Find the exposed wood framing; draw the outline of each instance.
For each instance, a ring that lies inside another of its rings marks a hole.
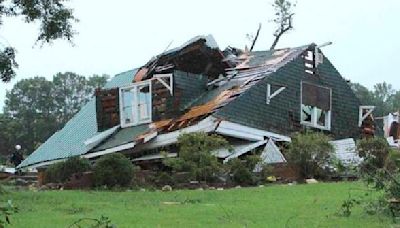
[[[98,131],[103,131],[120,124],[119,90],[116,88],[111,89],[97,89],[95,93],[96,99],[96,119],[97,123]]]
[[[169,90],[171,97],[173,94],[173,75],[171,74],[155,74],[152,78],[158,81],[163,85]],[[169,79],[169,83],[165,82],[165,79]]]

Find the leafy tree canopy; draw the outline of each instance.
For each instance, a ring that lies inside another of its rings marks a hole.
[[[382,116],[386,115],[391,112],[400,111],[400,90],[396,91],[392,86],[392,85],[385,82],[381,83],[375,84],[372,90],[370,90],[364,86],[358,83],[351,83],[351,87],[355,94],[363,105],[371,105],[376,106],[374,113],[377,116]]]
[[[93,96],[95,89],[104,85],[108,78],[108,75],[95,75],[89,78],[70,72],[59,73],[54,76],[52,82],[43,77],[35,77],[18,81],[11,90],[7,92],[4,110],[4,114],[0,116],[0,128],[2,131],[0,134],[0,153],[5,154],[10,154],[16,144],[20,144],[25,153],[30,153],[35,149],[56,131],[60,129],[68,120],[74,116],[87,101]]]
[[[36,42],[43,44],[46,43],[50,43],[54,40],[59,39],[65,39],[71,42],[75,32],[73,29],[72,24],[78,20],[73,15],[73,10],[65,6],[66,0],[11,0],[9,1],[0,1],[0,25],[2,17],[22,17],[26,23],[36,22],[40,24],[40,27]],[[4,82],[10,81],[15,75],[15,69],[19,66],[15,60],[15,48],[11,47],[4,47],[0,52],[0,79]]]

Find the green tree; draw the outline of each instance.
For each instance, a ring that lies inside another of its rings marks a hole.
[[[0,114],[0,155],[3,155],[3,157],[6,157],[14,151],[15,145],[17,145],[20,140],[20,132],[17,132],[16,129],[21,129],[20,125],[19,124],[16,120],[16,119],[1,113]]]
[[[396,92],[392,97],[393,111],[400,111],[400,90]]]
[[[95,74],[88,78],[88,82],[87,83],[89,91],[86,93],[90,94],[94,94],[95,90],[95,89],[103,87],[106,83],[110,77],[109,75],[105,74],[99,75]]]
[[[26,153],[30,153],[35,149],[78,112],[83,105],[93,96],[95,88],[104,86],[108,78],[108,75],[95,75],[87,79],[80,75],[70,72],[56,74],[51,82],[42,77],[36,77],[19,81],[15,84],[11,91],[7,91],[4,111],[4,115],[0,116],[0,126],[2,130],[0,134],[0,153],[10,154],[16,144],[20,144]]]
[[[87,79],[83,76],[72,72],[67,72],[63,73],[58,73],[54,76],[53,80],[54,94],[54,98],[56,113],[57,120],[61,127],[78,112],[82,106],[88,102],[93,96],[96,88],[103,87],[107,81],[109,76],[104,74],[100,76],[101,75],[93,75]]]
[[[13,0],[11,1],[0,1],[0,21],[4,16],[9,17],[23,17],[26,23],[39,23],[39,33],[37,39],[41,44],[50,43],[54,40],[59,39],[66,39],[71,41],[75,33],[71,25],[78,20],[73,15],[72,9],[65,6],[66,0],[38,0],[34,1],[30,0]],[[0,79],[4,82],[10,81],[15,75],[15,70],[18,66],[15,59],[15,49],[12,47],[5,47],[0,52]]]
[[[31,79],[24,79],[16,83],[11,91],[6,92],[5,109],[4,107],[5,114],[14,119],[17,123],[12,131],[18,132],[20,141],[16,143],[21,145],[25,152],[31,152],[53,133],[57,128],[57,123],[54,114],[55,113],[53,98],[53,86],[52,82],[48,81],[43,77],[35,77]]]
[[[53,77],[54,94],[53,96],[56,109],[56,114],[58,122],[62,125],[66,123],[75,114],[80,110],[81,106],[87,102],[89,98],[86,92],[87,82],[85,77],[71,72],[66,72],[64,73],[58,73]]]
[[[179,158],[170,158],[165,160],[165,164],[170,167],[175,171],[182,171],[189,172],[194,179],[201,181],[209,181],[213,179],[215,175],[222,171],[222,165],[212,153],[213,150],[223,147],[228,147],[229,145],[227,141],[223,137],[216,135],[209,135],[203,132],[197,132],[195,133],[183,134],[179,136],[178,140],[179,150]]]
[[[351,83],[351,87],[358,98],[363,105],[372,105],[376,107],[374,111],[375,116],[382,116],[386,115],[390,112],[396,111],[400,109],[400,91],[395,91],[392,86],[392,85],[385,82],[381,83],[377,83],[374,87],[373,90],[369,90],[369,89],[363,86],[358,83]]]
[[[362,105],[371,105],[375,103],[374,96],[374,94],[366,87],[358,83],[351,83],[351,88],[357,97],[360,101]]]
[[[375,85],[374,86],[373,95],[374,93],[375,104],[376,108],[375,113],[377,116],[381,116],[386,115],[390,112],[393,112],[393,96],[395,92],[395,91],[392,87],[392,85],[385,82],[381,83],[379,83]]]

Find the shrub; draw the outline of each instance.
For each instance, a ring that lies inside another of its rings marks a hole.
[[[102,157],[97,160],[94,166],[93,172],[94,176],[94,184],[97,186],[103,186],[112,187],[119,186],[124,187],[129,186],[133,177],[133,172],[134,168],[130,160],[123,155],[118,153],[114,154],[109,154]]]
[[[306,178],[315,177],[322,177],[325,173],[324,169],[332,157],[332,153],[334,152],[334,148],[329,142],[330,138],[322,133],[313,133],[307,132],[300,134],[301,133],[296,134],[292,137],[292,141],[287,150],[286,155],[288,159],[288,162],[293,164],[299,167],[302,177]]]
[[[384,192],[383,198],[375,202],[370,203],[370,206],[367,208],[369,213],[386,210],[391,212],[393,216],[398,213],[400,209],[398,206],[397,202],[400,198],[400,190],[399,151],[391,151],[385,139],[381,138],[372,138],[368,139],[362,139],[357,144],[357,149],[363,160],[359,168],[359,173],[368,186],[372,186],[375,190]]]
[[[372,138],[359,140],[357,144],[357,150],[359,154],[360,157],[364,158],[364,160],[368,160],[368,165],[373,166],[375,167],[373,168],[383,168],[385,164],[386,158],[388,157],[389,153],[389,146],[385,138]]]
[[[399,170],[400,166],[400,151],[395,149],[390,149],[387,157],[385,161],[385,166],[389,171],[394,172]]]
[[[229,145],[227,141],[223,137],[216,135],[208,135],[203,132],[197,132],[195,133],[183,134],[179,136],[178,140],[179,150],[179,158],[170,158],[164,160],[164,164],[172,168],[173,171],[180,172],[182,171],[189,172],[192,178],[199,181],[208,181],[213,179],[216,175],[222,171],[222,165],[212,153],[213,150],[223,147],[228,147]]]
[[[66,181],[75,173],[80,173],[91,170],[91,166],[89,160],[88,160],[84,158],[80,158],[79,156],[75,156],[75,157],[68,158],[67,160],[53,164],[48,167],[45,172],[45,182],[50,183],[50,182],[57,183],[62,183]]]
[[[173,175],[169,174],[165,172],[159,172],[156,177],[156,183],[161,186],[168,185],[174,185],[175,183],[175,181]]]
[[[237,184],[246,185],[250,185],[255,183],[256,181],[256,177],[253,171],[257,163],[261,161],[260,157],[256,155],[249,155],[244,159],[236,158],[229,160],[227,164],[228,170],[231,176],[232,176],[232,180]]]

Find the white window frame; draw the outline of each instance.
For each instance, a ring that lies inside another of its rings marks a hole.
[[[325,126],[319,125],[318,123],[317,114],[318,116],[317,109],[319,107],[314,107],[312,108],[311,117],[311,121],[303,121],[303,104],[302,100],[303,86],[303,82],[302,80],[300,87],[300,124],[311,127],[323,130],[326,130],[330,131],[332,122],[331,120],[332,106],[332,90],[331,88],[313,84],[315,86],[317,86],[323,88],[329,89],[330,93],[330,106],[329,111],[326,112],[325,121]],[[306,82],[306,83],[311,84],[311,83]]]
[[[170,94],[172,97],[173,93],[173,74],[154,74],[152,79],[158,81],[163,85],[170,91]],[[165,79],[163,78],[168,78],[169,80],[169,84],[163,80]]]
[[[372,113],[375,109],[375,106],[359,106],[359,119],[358,126],[361,127],[362,123],[368,116],[372,114]],[[364,113],[365,110],[366,112],[366,114],[362,114]]]
[[[120,113],[120,118],[121,126],[122,128],[139,125],[139,124],[150,123],[152,120],[152,85],[151,80],[147,80],[141,82],[135,83],[128,86],[121,87],[119,90]],[[150,102],[149,113],[147,118],[143,120],[139,120],[139,101],[140,99],[138,98],[139,94],[138,88],[144,86],[149,86]],[[123,91],[126,90],[133,90],[133,94],[134,94],[132,102],[132,111],[133,121],[130,123],[125,123],[124,113],[123,110],[124,106]]]

